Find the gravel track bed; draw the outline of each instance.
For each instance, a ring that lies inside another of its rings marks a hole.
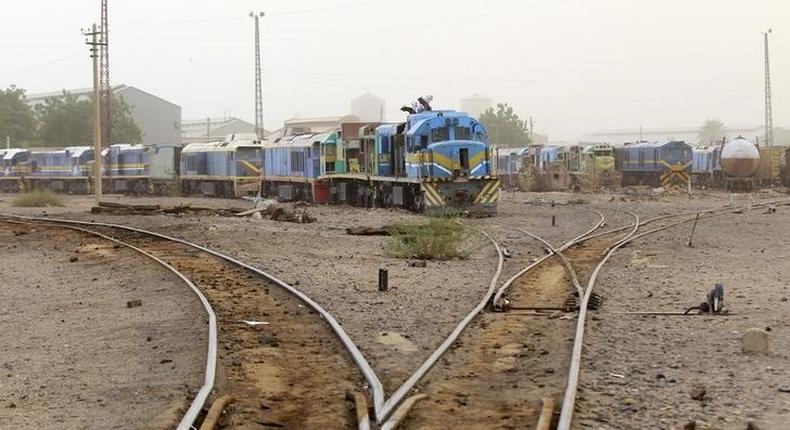
[[[168,270],[133,251],[104,240],[65,230],[0,222],[0,328],[0,429],[100,429],[123,428],[159,429],[172,427],[180,418],[203,380],[207,337],[207,320],[202,305],[186,284]],[[127,301],[141,299],[142,306],[127,309]]]
[[[790,234],[785,227],[790,219],[790,210],[782,206],[777,214],[767,215],[763,208],[740,215],[724,215],[700,222],[695,233],[693,249],[686,246],[691,225],[686,224],[642,238],[618,252],[602,271],[596,291],[606,297],[604,308],[592,316],[585,344],[576,427],[601,429],[680,428],[694,420],[697,429],[745,429],[750,421],[764,429],[784,429],[790,420],[790,394],[778,391],[780,386],[790,387],[790,367],[788,363],[790,344],[790,290],[786,281],[790,266],[787,244]],[[725,307],[733,316],[645,316],[616,314],[622,311],[682,311],[703,301],[716,282],[725,283]],[[742,354],[740,340],[745,330],[751,328],[768,329],[771,352],[767,355]],[[705,395],[692,398],[692,392],[704,387]]]
[[[496,267],[496,253],[488,240],[481,236],[475,250],[468,260],[428,262],[426,267],[409,267],[406,260],[386,256],[383,247],[384,237],[346,235],[345,228],[353,226],[385,226],[401,220],[421,220],[419,216],[400,210],[370,210],[350,207],[310,206],[305,208],[318,221],[311,224],[298,224],[224,217],[170,216],[102,216],[85,213],[93,201],[86,197],[68,198],[68,208],[46,208],[47,213],[68,218],[125,224],[171,235],[222,251],[265,270],[304,291],[337,318],[377,372],[389,393],[400,385],[442,341],[465,315],[478,303],[487,289]],[[239,200],[206,199],[126,198],[111,196],[106,200],[140,204],[157,203],[171,205],[187,202],[202,206],[223,207],[249,205]],[[383,293],[377,290],[378,268],[388,269],[390,291]],[[41,213],[41,209],[9,208],[15,212]]]

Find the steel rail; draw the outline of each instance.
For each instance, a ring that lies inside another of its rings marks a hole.
[[[569,430],[570,423],[578,385],[578,377],[580,369],[581,355],[586,318],[588,304],[592,293],[592,289],[598,273],[603,264],[615,250],[627,243],[628,239],[634,236],[639,227],[639,219],[636,214],[634,219],[633,228],[625,237],[609,247],[609,251],[601,262],[597,265],[588,281],[586,290],[581,298],[579,312],[577,318],[577,324],[572,351],[571,360],[566,387],[562,404],[558,430]]]
[[[523,233],[543,243],[547,251],[549,251],[550,255],[557,256],[561,261],[566,270],[571,277],[571,280],[580,298],[582,296],[583,292],[581,285],[580,285],[576,271],[561,251],[557,249],[546,240],[539,236],[535,235],[524,229],[515,227],[514,229]]]
[[[637,234],[635,234],[639,227],[638,218],[634,223],[632,231],[624,238],[607,248],[606,254],[595,268],[589,280],[577,321],[577,327],[569,372],[558,424],[557,430],[570,430],[574,410],[581,364],[581,357],[583,345],[583,338],[586,322],[586,309],[599,272],[613,254],[624,245],[644,236],[668,229],[675,226],[694,221],[694,216]],[[694,213],[705,212],[710,214],[699,219],[707,219],[743,210],[743,208],[724,208],[693,212]],[[785,204],[789,201],[783,199],[752,204],[748,208],[761,207],[767,205],[780,203]],[[667,215],[650,220],[654,222],[660,219],[666,219],[679,215]]]
[[[369,385],[373,395],[374,405],[377,415],[383,404],[384,394],[383,386],[368,362],[335,318],[315,301],[299,290],[274,276],[264,271],[249,265],[225,254],[185,240],[158,233],[123,225],[107,223],[33,217],[4,213],[0,213],[0,217],[4,217],[57,224],[95,226],[124,230],[183,244],[205,252],[265,277],[301,300],[321,315],[325,319],[341,342],[349,352],[353,360],[362,373]]]
[[[488,233],[481,231],[493,244],[498,256],[498,262],[497,269],[491,281],[488,289],[481,301],[477,304],[473,310],[467,314],[442,343],[420,366],[385,402],[381,411],[377,411],[377,419],[380,424],[389,416],[398,405],[409,393],[414,387],[456,340],[468,325],[485,307],[489,301],[495,289],[503,268],[504,258],[502,251],[498,243]]]
[[[512,284],[516,280],[552,256],[563,251],[569,247],[586,239],[589,235],[602,226],[605,222],[605,216],[600,212],[595,210],[584,208],[584,209],[592,211],[598,214],[600,218],[599,222],[597,223],[587,231],[563,244],[560,248],[555,248],[546,241],[523,230],[522,231],[544,243],[547,247],[549,254],[543,256],[531,264],[527,266],[512,276],[499,287],[492,300],[492,305],[494,309],[502,309],[499,305],[505,292]],[[581,297],[580,285],[579,292]]]
[[[205,296],[191,280],[175,268],[161,259],[142,249],[131,244],[91,230],[71,225],[64,225],[54,224],[59,228],[63,228],[93,235],[133,250],[153,260],[180,278],[193,292],[199,299],[209,318],[208,327],[208,342],[206,360],[206,367],[203,384],[177,426],[177,430],[190,430],[193,426],[214,387],[216,374],[217,350],[217,321],[216,316],[210,304]],[[19,221],[11,221],[19,223]]]

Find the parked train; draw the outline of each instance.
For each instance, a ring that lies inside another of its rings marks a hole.
[[[790,155],[790,147],[784,146],[777,146],[759,147],[746,139],[739,137],[731,141],[725,141],[721,144],[712,146],[701,146],[693,148],[693,159],[692,172],[695,185],[702,187],[723,187],[727,189],[740,189],[749,190],[756,185],[770,186],[783,184],[790,185],[790,175],[788,159]]]
[[[73,193],[89,193],[93,191],[94,148],[86,146],[74,146],[61,149],[22,149],[16,148],[1,150],[2,166],[0,170],[0,190],[5,192],[35,189],[48,189],[60,192]],[[102,151],[103,169],[102,174],[104,191],[145,193],[146,192],[162,192],[166,188],[171,187],[178,175],[177,161],[181,146],[173,145],[154,145],[150,146],[117,144],[109,146]]]
[[[615,167],[622,175],[622,185],[648,185],[655,186],[668,185],[673,182],[682,185],[687,185],[690,178],[692,162],[692,147],[684,141],[668,141],[666,142],[641,142],[628,144],[615,148]]]
[[[451,207],[478,213],[490,213],[495,211],[499,193],[499,180],[493,171],[492,151],[487,141],[487,133],[484,125],[465,113],[449,110],[437,111],[427,110],[409,113],[406,122],[394,124],[359,123],[343,124],[340,130],[321,133],[308,133],[284,137],[263,143],[263,180],[265,191],[285,199],[299,197],[321,202],[347,202],[353,204],[388,206],[400,206],[419,211]]]
[[[619,187],[619,175],[614,166],[614,147],[605,143],[565,146],[551,145],[544,145],[522,148],[496,148],[497,173],[504,183],[515,188],[530,190],[578,190],[588,185],[583,182],[595,181],[595,187],[615,188]]]
[[[369,123],[341,123],[337,129],[328,131],[291,133],[261,142],[252,135],[229,135],[223,142],[195,143],[180,147],[169,145],[112,145],[102,151],[104,188],[106,192],[165,193],[170,190],[190,194],[230,197],[256,194],[260,191],[287,200],[303,199],[316,202],[405,207],[417,211],[433,211],[449,207],[476,213],[493,213],[499,196],[499,180],[493,171],[493,156],[483,124],[465,113],[447,110],[433,111],[423,99],[421,112],[412,111],[403,123],[391,124]],[[44,188],[73,193],[87,193],[93,190],[94,153],[90,147],[70,147],[56,150],[9,149],[1,151],[0,190],[11,191]]]

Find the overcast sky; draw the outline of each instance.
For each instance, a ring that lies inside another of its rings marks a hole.
[[[734,126],[764,123],[762,30],[773,28],[771,39],[774,125],[790,127],[790,0],[503,0],[489,1],[445,0],[266,0],[110,0],[111,81],[141,88],[182,106],[184,119],[230,114],[254,121],[253,23],[247,12],[263,9],[262,32],[264,119],[267,130],[277,128],[288,117],[348,114],[350,99],[366,91],[386,99],[388,120],[400,120],[399,107],[422,94],[434,94],[436,107],[457,108],[460,98],[476,93],[510,103],[522,117],[535,116],[536,131],[548,133],[552,140],[573,140],[582,133],[610,129],[695,126],[712,117]],[[0,28],[0,45],[5,59],[0,65],[0,88],[14,84],[32,93],[90,86],[91,64],[79,30],[98,20],[100,0],[3,0],[3,24]]]

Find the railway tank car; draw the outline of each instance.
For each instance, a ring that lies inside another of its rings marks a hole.
[[[756,146],[751,142],[741,137],[739,137],[731,141],[724,143],[721,149],[720,156],[720,162],[724,178],[725,187],[728,189],[744,189],[749,190],[753,187],[752,177],[759,166],[760,160],[760,154]]]

